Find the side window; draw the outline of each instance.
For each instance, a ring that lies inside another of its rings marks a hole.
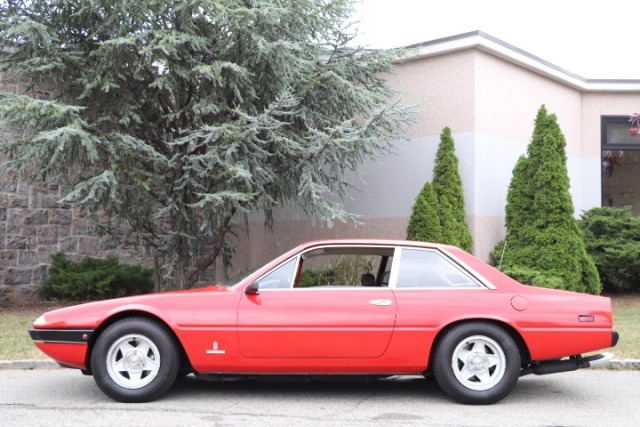
[[[321,287],[388,287],[388,273],[391,268],[393,261],[394,248],[386,247],[382,248],[372,247],[343,247],[339,246],[312,250],[302,255],[301,265],[298,278],[295,286],[300,288]]]
[[[354,254],[345,253],[335,254],[326,254],[316,255],[311,253],[309,257],[303,261],[300,279],[298,287],[337,286],[383,286],[377,276],[379,274],[382,257],[360,253]],[[389,257],[383,259],[390,265]]]
[[[292,280],[297,258],[293,258],[287,262],[258,280],[259,289],[291,288]]]
[[[396,285],[397,288],[458,288],[481,287],[481,285],[470,276],[448,260],[442,255],[435,251],[431,251],[407,249],[403,249],[400,261],[398,278]]]

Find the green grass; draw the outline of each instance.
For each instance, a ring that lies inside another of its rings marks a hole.
[[[612,296],[614,324],[614,328],[620,335],[620,340],[616,347],[613,348],[609,351],[613,352],[616,359],[636,359],[640,360],[640,294],[631,294],[633,295],[616,296]]]
[[[28,333],[32,323],[42,314],[46,311],[52,310],[61,306],[60,304],[56,305],[49,303],[36,304],[38,305],[28,306],[14,307],[0,311],[0,360],[46,359],[48,358],[34,345]]]
[[[28,330],[34,320],[46,311],[61,307],[60,302],[55,305],[50,302],[36,305],[3,309],[0,313],[0,360],[43,359],[48,358],[36,348],[28,334]],[[640,359],[640,293],[636,294],[611,296],[613,305],[614,323],[614,329],[620,333],[620,340],[617,346],[610,350],[616,359]]]

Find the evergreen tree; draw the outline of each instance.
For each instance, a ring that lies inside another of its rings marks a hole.
[[[459,173],[458,160],[455,154],[455,147],[450,128],[446,127],[442,130],[440,142],[436,156],[434,168],[434,175],[432,184],[438,200],[438,212],[442,229],[441,242],[457,246],[471,253],[473,243],[470,231],[466,222],[466,216],[462,183]]]
[[[407,239],[410,240],[432,242],[441,242],[442,229],[437,209],[438,203],[436,195],[430,182],[427,182],[417,197],[412,209],[412,214],[410,218],[407,230]]]
[[[521,157],[514,170],[508,194],[506,211],[507,245],[501,267],[506,271],[533,270],[548,278],[548,283],[560,283],[564,289],[594,293],[600,293],[601,285],[595,265],[586,251],[582,234],[577,222],[573,216],[574,208],[569,190],[569,182],[565,150],[566,143],[557,121],[556,116],[547,112],[546,107],[542,106],[537,114],[532,140],[528,148],[526,157]],[[499,246],[494,253],[494,257],[503,249]]]
[[[0,4],[0,50],[7,53],[0,70],[10,70],[32,90],[45,81],[55,85],[55,98],[43,101],[29,94],[0,93],[0,128],[11,135],[0,143],[0,154],[12,156],[2,169],[4,173],[44,180],[68,178],[74,187],[65,200],[110,215],[113,225],[126,224],[148,248],[176,287],[191,287],[221,255],[226,262],[232,253],[232,239],[248,212],[261,211],[270,224],[274,207],[284,203],[294,204],[311,217],[330,225],[353,217],[329,195],[345,196],[350,187],[344,175],[387,148],[388,144],[411,119],[408,109],[396,103],[383,77],[391,68],[397,53],[350,48],[353,35],[348,26],[353,0],[224,0],[8,0]]]

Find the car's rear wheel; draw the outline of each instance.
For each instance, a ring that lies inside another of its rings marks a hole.
[[[485,322],[475,322],[457,325],[444,333],[434,346],[432,363],[434,376],[444,392],[458,402],[469,404],[491,404],[503,399],[513,390],[519,377],[521,359],[519,349],[513,338],[503,329],[493,324]]]
[[[91,357],[91,366],[94,378],[99,388],[110,397],[120,402],[146,402],[160,398],[174,383],[180,370],[180,352],[172,335],[165,326],[156,321],[145,318],[127,318],[119,321],[109,326],[99,337],[94,346]]]

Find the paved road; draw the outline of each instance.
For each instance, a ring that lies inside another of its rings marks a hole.
[[[454,403],[444,396],[433,381],[415,377],[404,377],[394,380],[366,382],[361,381],[319,383],[277,381],[210,383],[188,377],[183,379],[161,400],[146,404],[122,404],[110,400],[98,390],[91,377],[82,376],[77,370],[46,369],[33,371],[13,370],[0,371],[0,426],[192,426],[347,426],[351,427],[368,426],[543,426],[547,427],[638,426],[638,397],[640,390],[640,371],[586,370],[540,377],[530,376],[521,378],[514,392],[500,403],[490,406],[467,406]]]

